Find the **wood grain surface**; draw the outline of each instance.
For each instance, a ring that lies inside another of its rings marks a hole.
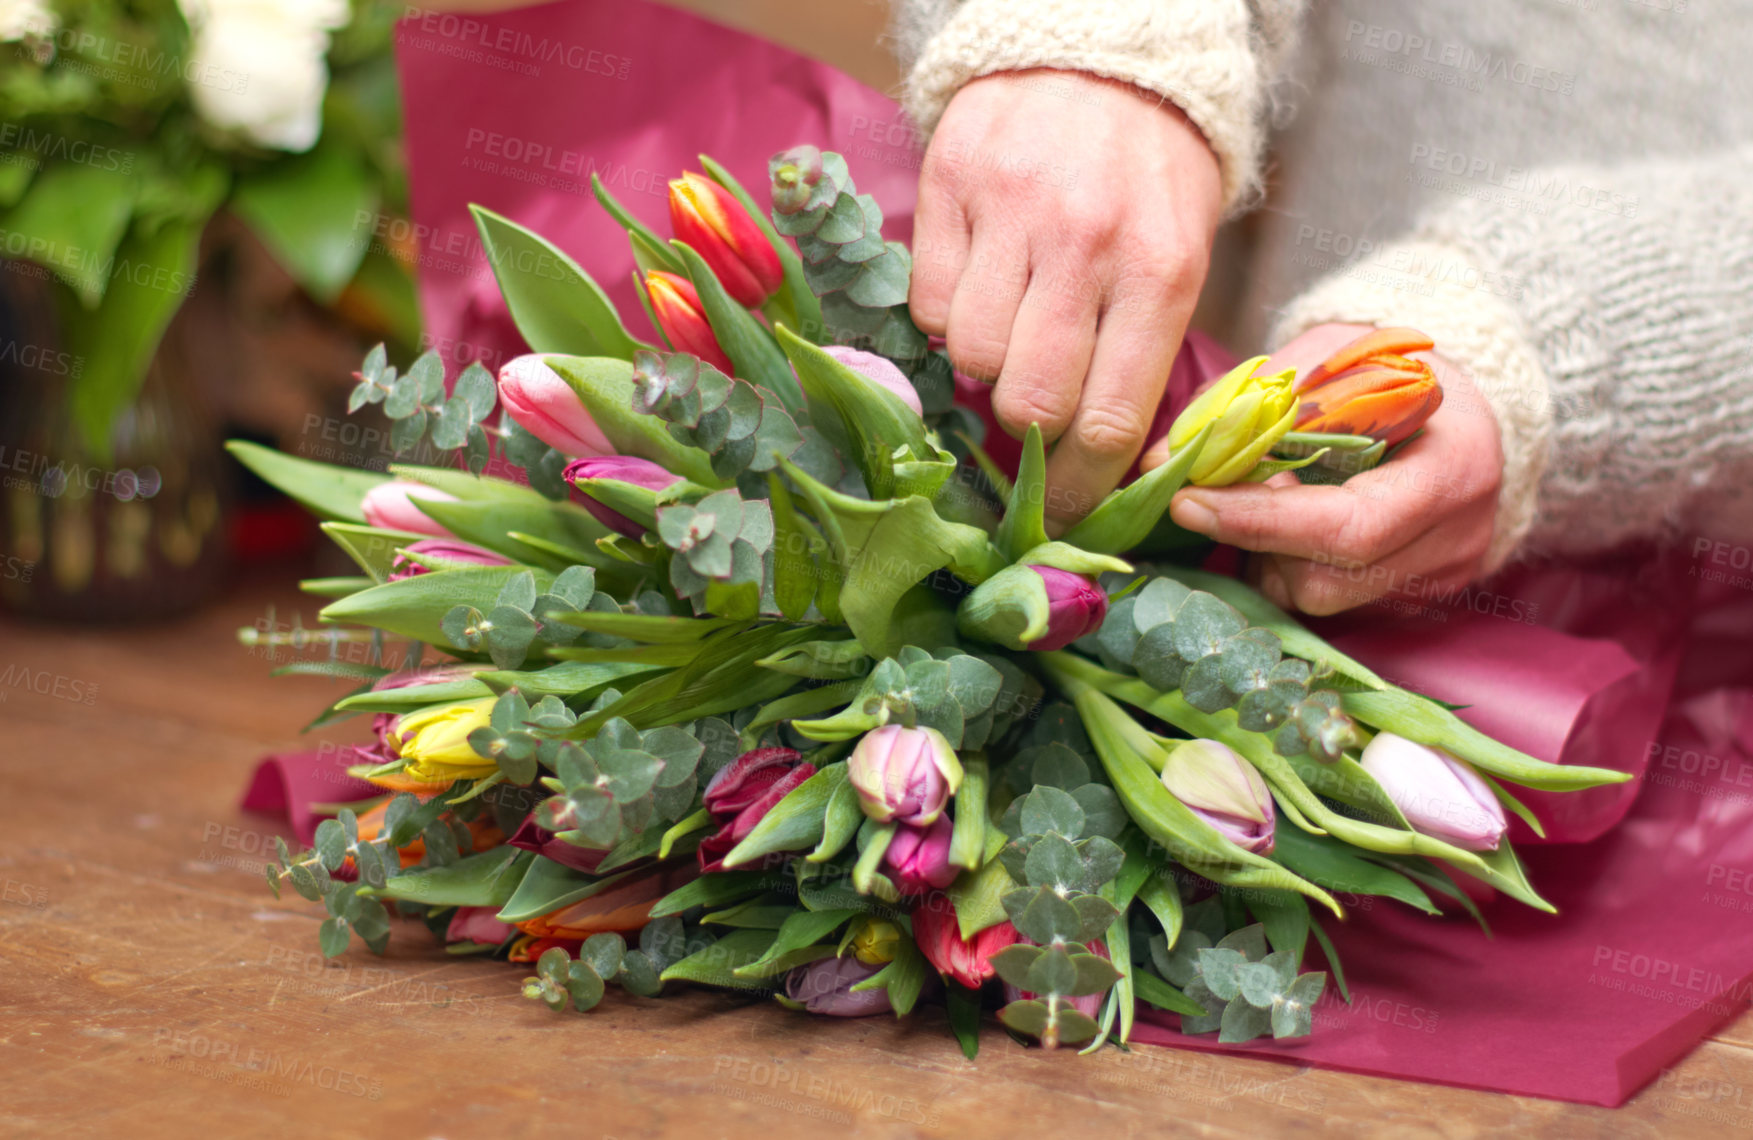
[[[0,623],[0,788],[0,1062],[8,1078],[0,1107],[0,1136],[155,1136],[494,1137],[543,1133],[585,1137],[976,1137],[1005,1135],[1425,1137],[1734,1136],[1753,1132],[1753,1016],[1741,1018],[1618,1111],[1154,1048],[1084,1057],[1019,1047],[989,1023],[978,1062],[965,1061],[933,1010],[911,1018],[839,1021],[792,1015],[775,1005],[699,991],[652,1001],[612,993],[593,1014],[557,1016],[518,995],[524,967],[447,957],[421,927],[399,923],[386,959],[355,948],[331,963],[315,951],[320,907],[268,893],[260,866],[279,828],[235,806],[258,755],[301,746],[297,731],[337,686],[316,678],[268,678],[273,662],[237,644],[235,629],[300,613],[311,625],[318,606],[282,580],[245,582],[200,615],[176,625],[104,633]]]

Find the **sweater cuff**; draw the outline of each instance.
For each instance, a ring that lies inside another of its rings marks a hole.
[[[1493,412],[1499,429],[1504,466],[1492,539],[1484,568],[1490,573],[1507,561],[1534,523],[1539,489],[1550,452],[1553,416],[1548,380],[1519,317],[1506,301],[1520,296],[1516,280],[1481,271],[1461,249],[1441,243],[1408,241],[1379,248],[1370,258],[1330,274],[1293,302],[1278,321],[1272,341],[1275,346],[1318,324],[1336,322],[1415,327],[1433,338],[1439,355],[1465,369]]]
[[[963,85],[984,75],[1037,68],[1082,72],[1124,82],[1159,95],[1178,106],[1200,130],[1220,162],[1225,213],[1247,205],[1258,191],[1267,77],[1250,41],[1250,12],[1241,0],[966,0],[926,46],[905,81],[902,103],[908,114],[925,133],[934,130],[948,102]]]

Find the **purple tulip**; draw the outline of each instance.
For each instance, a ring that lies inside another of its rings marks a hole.
[[[1231,842],[1252,853],[1265,854],[1273,849],[1276,810],[1269,789],[1255,768],[1227,746],[1214,740],[1186,740],[1167,754],[1161,778],[1167,789],[1196,815]]]
[[[403,480],[393,480],[375,485],[361,500],[361,510],[367,523],[374,527],[423,534],[446,539],[453,539],[452,535],[435,520],[420,510],[411,500],[456,501],[456,496],[422,483]]]
[[[824,346],[823,351],[859,375],[897,396],[916,414],[923,415],[922,404],[916,388],[901,370],[889,359],[878,354],[843,346]]]
[[[845,1017],[857,1017],[893,1011],[886,990],[881,987],[854,993],[850,987],[876,974],[882,967],[865,965],[852,956],[822,959],[794,969],[787,975],[785,985],[787,997],[802,1004],[811,1013]]]
[[[1471,765],[1445,751],[1382,732],[1367,745],[1360,756],[1360,764],[1380,784],[1414,829],[1469,851],[1496,850],[1508,828],[1505,813],[1494,792]]]
[[[935,821],[960,783],[962,770],[953,748],[937,729],[911,728],[890,724],[868,732],[860,740],[848,762],[848,774],[866,816],[880,823],[893,822],[922,827]]]
[[[536,824],[535,814],[531,813],[506,841],[506,845],[522,850],[533,852],[569,868],[593,875],[607,855],[609,851],[584,847],[564,840],[554,832]]]
[[[814,765],[802,761],[801,754],[792,749],[774,747],[751,750],[736,758],[710,780],[703,795],[703,804],[720,822],[719,830],[701,842],[697,854],[702,872],[718,871],[724,868],[723,860],[787,794],[816,773]]]
[[[1046,587],[1049,600],[1049,621],[1047,633],[1029,644],[1031,650],[1044,651],[1061,649],[1100,628],[1107,612],[1107,596],[1099,586],[1083,575],[1048,566],[1032,565],[1027,567],[1040,576]]]
[[[946,888],[954,881],[960,870],[949,862],[953,826],[948,815],[940,815],[936,821],[927,827],[899,826],[884,856],[891,879],[903,895],[920,896]]]
[[[664,490],[683,478],[668,471],[655,462],[631,456],[604,455],[576,459],[567,465],[562,475],[570,485],[584,479],[605,479],[629,484],[654,491]],[[626,536],[637,539],[646,532],[645,526],[613,509],[581,490],[575,490],[572,497],[604,525]]]
[[[387,581],[397,581],[427,573],[429,568],[405,556],[408,552],[449,563],[490,566],[509,565],[512,560],[481,547],[450,538],[440,539],[425,539],[411,544],[395,555]]]
[[[518,424],[543,442],[569,456],[611,454],[614,449],[573,389],[539,355],[525,355],[513,359],[501,369],[498,378],[500,403]]]

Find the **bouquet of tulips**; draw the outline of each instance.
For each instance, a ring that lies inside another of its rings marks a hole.
[[[420,918],[454,950],[534,964],[523,993],[557,1010],[592,1008],[611,984],[644,998],[687,982],[761,993],[815,1014],[906,1013],[937,1000],[970,1057],[986,999],[1009,1031],[1047,1046],[1127,1041],[1142,1003],[1225,1041],[1304,1036],[1329,972],[1347,988],[1324,922],[1344,916],[1337,896],[1381,896],[1435,915],[1441,902],[1478,914],[1463,881],[1545,909],[1506,838],[1506,811],[1537,825],[1511,786],[1568,791],[1624,779],[1622,773],[1542,763],[1472,730],[1442,704],[1389,684],[1235,580],[1133,557],[1164,544],[1169,498],[1186,483],[1219,485],[1289,470],[1333,480],[1382,460],[1442,399],[1410,329],[1372,333],[1301,378],[1244,363],[1194,399],[1172,426],[1170,460],[1114,493],[1057,540],[1045,530],[1044,440],[1030,429],[1014,474],[981,449],[982,419],[954,403],[953,370],[907,315],[908,249],[881,236],[882,212],[838,155],[803,146],[771,159],[768,211],[713,161],[670,184],[674,238],[666,242],[596,187],[633,244],[654,340],[635,338],[584,269],[536,234],[481,208],[476,219],[508,307],[531,350],[493,376],[475,363],[450,380],[435,353],[398,372],[377,349],[363,362],[351,406],[381,405],[398,448],[458,452],[455,465],[348,471],[238,443],[242,462],[316,511],[362,574],[306,583],[339,633],[375,639],[378,664],[305,663],[362,681],[318,721],[374,713],[375,741],[352,748],[353,771],[384,793],[320,823],[310,852],[282,850],[266,877],[326,906],[322,951],[385,946],[392,913]]]

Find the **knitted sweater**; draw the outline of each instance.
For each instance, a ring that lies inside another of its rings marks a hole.
[[[1281,341],[1320,321],[1408,324],[1432,334],[1440,352],[1468,370],[1496,415],[1506,464],[1489,567],[1518,554],[1581,555],[1689,534],[1753,543],[1753,67],[1753,25],[1731,0],[1420,0],[1419,4],[1332,0],[1312,7],[1298,45],[1299,0],[898,0],[897,41],[907,77],[903,105],[928,130],[959,86],[980,75],[1037,66],[1080,70],[1130,82],[1174,101],[1205,134],[1223,168],[1226,201],[1234,211],[1253,202],[1275,92],[1297,90],[1298,116],[1275,142],[1270,208],[1252,218],[1244,294],[1231,317],[1232,339],[1243,345]]]

